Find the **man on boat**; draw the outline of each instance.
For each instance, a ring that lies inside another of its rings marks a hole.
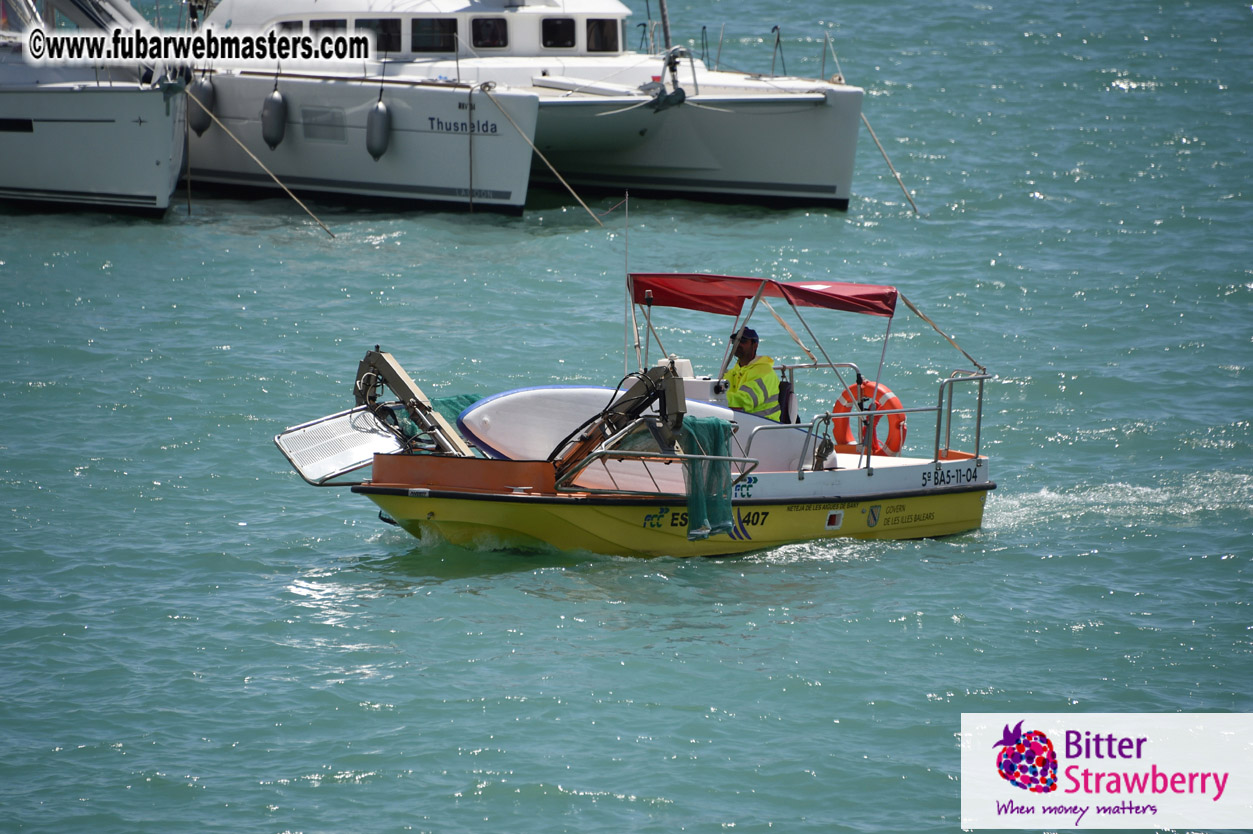
[[[773,368],[773,358],[756,354],[759,342],[757,331],[743,326],[739,331],[731,334],[736,365],[728,369],[725,376],[728,407],[779,422],[781,414],[779,399],[779,379]]]

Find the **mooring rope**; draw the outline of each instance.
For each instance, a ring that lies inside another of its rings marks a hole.
[[[212,120],[216,124],[268,175],[272,178],[274,182],[314,220],[330,237],[336,238],[332,231],[284,184],[279,180],[277,176],[266,167],[257,156],[222,123],[220,119],[193,94],[187,89],[185,93],[189,99],[197,104]]]
[[[913,199],[906,188],[900,175],[895,169],[884,148],[878,139],[865,114],[861,112],[861,117],[873,140],[879,149],[902,191],[913,208],[916,214],[920,213]],[[833,43],[829,34],[825,34],[826,43],[832,55],[840,82],[844,83],[844,77]],[[825,73],[825,52],[822,72]]]
[[[492,93],[488,85],[494,86],[493,82],[486,82],[480,87],[483,91],[496,106],[518,133],[524,139],[534,152],[545,164],[592,218],[603,228],[603,224],[595,214],[536,146],[531,139],[517,124],[512,117],[499,102]]]
[[[910,195],[900,175],[894,167],[881,143],[880,143],[867,118],[863,112],[861,116],[863,122],[867,128],[872,138],[879,149],[892,173],[895,177],[902,191],[913,208],[916,214],[920,213],[913,199]]]
[[[468,163],[468,190],[467,194],[470,213],[474,212],[474,168],[473,139],[475,131],[471,130],[467,135]],[[475,86],[470,86],[467,97],[468,121],[473,128],[474,122],[473,94],[476,88]],[[458,65],[458,77],[459,75],[459,63]]]
[[[980,373],[987,373],[986,368],[971,357],[955,340],[942,330],[926,315],[903,295],[898,293],[898,297],[905,303],[908,308],[924,321],[930,325],[934,330],[951,344],[956,349],[960,352],[973,364],[979,369]]]

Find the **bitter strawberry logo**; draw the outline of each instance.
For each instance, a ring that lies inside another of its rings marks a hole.
[[[1022,732],[1023,720],[1011,730],[1006,723],[1003,732],[1003,738],[992,746],[1001,748],[997,755],[996,768],[1001,777],[1019,788],[1036,793],[1048,793],[1057,789],[1057,759],[1053,744],[1045,734],[1037,730]]]

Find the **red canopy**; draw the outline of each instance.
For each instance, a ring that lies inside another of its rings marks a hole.
[[[875,285],[820,281],[781,282],[771,279],[700,274],[668,273],[632,273],[634,302],[643,305],[646,292],[651,292],[653,305],[676,307],[732,316],[738,316],[745,301],[752,299],[765,284],[763,297],[784,299],[797,306],[818,307],[888,317],[893,315],[898,293],[894,287]]]

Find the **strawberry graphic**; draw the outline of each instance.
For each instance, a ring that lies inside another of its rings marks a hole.
[[[1057,789],[1057,759],[1053,744],[1045,734],[1037,730],[1022,732],[1023,721],[1020,721],[1012,730],[1005,724],[1002,739],[992,746],[1001,748],[997,755],[996,768],[1001,777],[1019,788],[1036,793],[1048,793]]]

